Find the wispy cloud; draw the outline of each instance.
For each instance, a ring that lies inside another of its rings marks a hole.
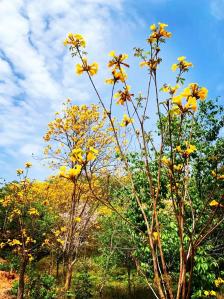
[[[219,20],[224,20],[224,0],[211,0],[211,12],[213,16]]]
[[[0,128],[1,136],[0,141],[2,164],[5,168],[6,174],[11,172],[12,162],[16,168],[25,160],[30,159],[32,153],[38,154],[41,147],[41,139],[48,122],[53,116],[53,112],[58,109],[65,98],[71,97],[76,103],[82,101],[89,102],[93,94],[88,90],[85,79],[82,83],[74,75],[74,62],[63,46],[63,40],[68,32],[80,32],[88,39],[90,58],[96,57],[101,64],[106,64],[101,54],[109,50],[116,32],[119,36],[120,21],[127,32],[131,24],[121,18],[115,21],[115,14],[122,16],[124,5],[123,0],[106,1],[102,0],[56,0],[52,1],[38,0],[1,0],[0,5],[0,17],[1,21],[0,32]],[[103,69],[97,80],[101,80],[104,74]]]

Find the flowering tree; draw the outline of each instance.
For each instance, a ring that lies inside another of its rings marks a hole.
[[[69,182],[65,184],[70,188],[70,195],[64,209],[60,212],[64,219],[63,227],[65,227],[62,238],[59,238],[60,230],[56,230],[56,235],[60,240],[66,267],[65,291],[69,290],[71,283],[73,266],[76,260],[79,248],[85,240],[91,227],[94,223],[96,210],[100,202],[108,197],[107,193],[105,174],[105,170],[111,160],[111,150],[109,147],[113,140],[109,128],[106,127],[106,113],[101,115],[98,105],[92,105],[91,106],[83,105],[79,106],[75,105],[71,106],[70,99],[65,103],[65,107],[61,115],[57,112],[55,120],[49,123],[49,128],[43,139],[49,143],[45,149],[45,153],[50,160],[53,167],[60,168],[59,173],[60,178]],[[81,73],[80,66],[77,67]],[[93,71],[88,68],[89,73]],[[96,65],[92,67],[95,69]]]
[[[38,195],[33,188],[34,182],[30,181],[28,177],[28,169],[32,166],[28,161],[25,165],[25,170],[21,169],[17,169],[17,173],[19,177],[18,182],[12,182],[5,187],[6,191],[6,195],[0,200],[1,210],[1,215],[4,220],[3,224],[0,228],[1,233],[0,246],[1,250],[12,250],[15,255],[19,257],[19,281],[17,299],[24,299],[25,277],[26,269],[29,263],[37,258],[43,250],[42,243],[44,242],[45,236],[53,226],[56,218],[54,216],[45,204],[43,198]]]
[[[193,174],[193,167],[196,157],[203,156],[202,148],[197,148],[197,140],[194,131],[198,105],[206,99],[208,91],[205,87],[200,87],[196,82],[184,87],[185,80],[184,75],[192,67],[192,63],[187,61],[185,56],[179,57],[176,63],[172,65],[172,70],[177,72],[174,86],[165,83],[160,87],[157,79],[158,73],[158,67],[162,61],[160,54],[162,44],[171,37],[171,33],[166,30],[167,24],[159,23],[150,26],[151,32],[147,40],[148,49],[135,48],[135,56],[141,59],[140,66],[146,68],[148,81],[146,94],[135,95],[128,84],[128,77],[125,69],[129,69],[129,65],[126,61],[128,54],[117,54],[111,50],[108,66],[112,76],[105,82],[112,85],[112,95],[108,102],[104,101],[92,78],[98,71],[98,63],[89,64],[85,50],[86,42],[80,34],[69,34],[64,43],[70,49],[72,56],[77,56],[80,61],[76,66],[76,73],[80,75],[86,73],[102,107],[110,122],[116,143],[119,157],[123,164],[124,169],[131,185],[132,194],[141,213],[146,229],[144,236],[148,244],[150,251],[154,276],[154,281],[148,282],[157,298],[182,299],[191,297],[191,289],[194,266],[194,259],[198,249],[209,236],[223,221],[223,208],[219,200],[221,191],[220,187],[203,193],[204,199],[203,204],[197,209],[198,199],[201,195],[197,191],[192,192],[192,186],[199,184],[198,177]],[[114,99],[125,113],[121,124],[125,129],[129,127],[135,137],[134,142],[138,145],[140,158],[144,166],[143,170],[145,178],[146,193],[148,197],[146,203],[142,201],[141,195],[136,184],[128,153],[120,142],[119,132],[114,124]],[[166,205],[168,201],[171,205],[170,216],[175,223],[179,245],[179,268],[178,279],[173,278],[169,269],[164,253],[164,241],[165,237],[161,217],[161,203]],[[156,137],[148,131],[149,120],[153,104],[157,109],[158,133]],[[217,168],[212,172],[214,185],[219,181],[223,181],[222,164],[221,159],[217,164]],[[162,180],[165,175],[167,179],[165,196],[162,187]],[[204,216],[205,209],[208,214]],[[218,199],[213,199],[214,194]]]

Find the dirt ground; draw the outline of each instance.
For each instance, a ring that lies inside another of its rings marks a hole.
[[[10,295],[10,291],[13,283],[18,278],[17,274],[13,273],[11,273],[4,271],[0,271],[0,299],[13,299],[14,297]]]

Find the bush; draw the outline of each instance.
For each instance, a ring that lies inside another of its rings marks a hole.
[[[27,294],[29,299],[51,299],[56,298],[57,292],[56,285],[56,281],[54,277],[50,275],[45,274],[43,275],[37,275],[36,273],[32,273],[34,274],[30,277],[29,283],[27,284],[26,291]]]
[[[90,274],[88,272],[88,268],[86,267],[84,267],[82,271],[79,275],[75,280],[75,298],[78,299],[88,299],[93,298],[92,290],[93,288],[93,284],[91,280]]]

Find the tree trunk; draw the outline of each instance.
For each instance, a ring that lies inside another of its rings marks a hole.
[[[128,281],[128,295],[130,299],[131,297],[131,271],[130,266],[127,267]]]
[[[56,277],[58,280],[59,274],[59,270],[60,260],[57,256],[56,261]]]
[[[19,284],[18,288],[17,299],[22,299],[24,298],[25,282],[24,283],[25,278],[25,274],[26,268],[28,261],[27,257],[23,257],[20,265],[19,278]]]
[[[73,268],[73,264],[70,260],[67,265],[66,274],[64,289],[66,293],[71,287],[72,275]]]

